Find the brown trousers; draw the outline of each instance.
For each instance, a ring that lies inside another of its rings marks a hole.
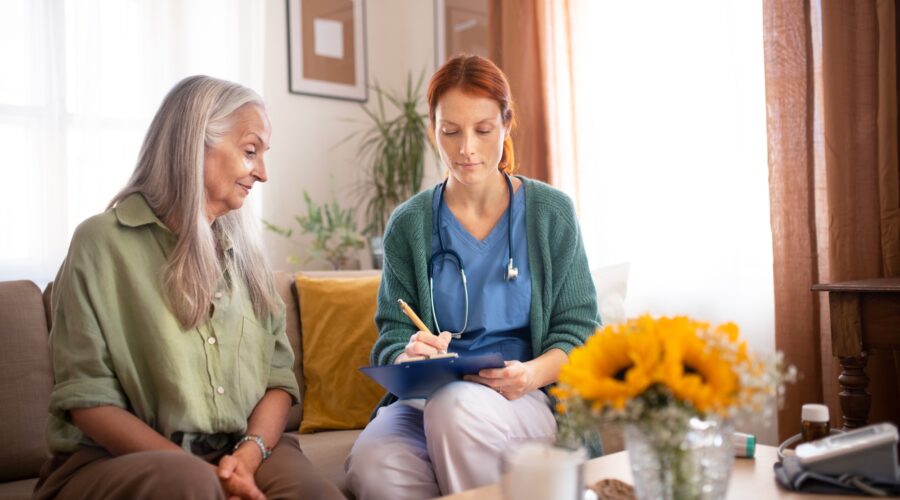
[[[222,454],[207,461],[200,457],[177,451],[153,451],[133,453],[115,457],[102,449],[84,447],[70,455],[56,457],[45,463],[33,497],[38,500],[51,499],[65,500],[85,498],[167,500],[190,499],[224,499],[225,495],[219,481],[209,463],[217,461]],[[260,466],[255,475],[256,484],[269,500],[284,499],[344,499],[343,494],[330,482],[317,474],[313,466],[303,454],[295,437],[283,436],[270,457]]]

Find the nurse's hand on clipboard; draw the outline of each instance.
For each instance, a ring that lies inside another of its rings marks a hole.
[[[535,389],[534,384],[535,379],[533,365],[514,360],[505,362],[506,366],[502,368],[486,369],[480,371],[478,375],[465,375],[464,380],[480,383],[493,389],[510,401],[521,397]]]
[[[405,347],[404,352],[399,355],[395,360],[395,364],[403,362],[411,358],[424,356],[429,357],[440,354],[446,354],[451,338],[450,332],[442,332],[437,336],[431,333],[415,312],[409,306],[404,300],[398,299],[397,301],[401,310],[413,323],[420,330],[411,336],[409,342]]]
[[[396,358],[395,363],[399,363],[413,357],[424,356],[431,356],[446,353],[451,339],[450,332],[442,332],[438,335],[434,335],[427,331],[419,331],[410,337],[410,341],[405,347],[404,351]]]

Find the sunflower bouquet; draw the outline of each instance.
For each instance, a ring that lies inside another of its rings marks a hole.
[[[662,473],[662,482],[670,494],[654,492],[646,496],[687,498],[706,497],[695,493],[704,485],[686,484],[700,476],[690,465],[689,438],[693,429],[725,429],[714,441],[718,443],[725,464],[730,468],[731,458],[730,431],[733,420],[749,415],[771,415],[771,399],[782,396],[785,381],[793,377],[793,369],[784,370],[780,354],[764,359],[749,352],[745,341],[740,340],[738,327],[732,322],[715,326],[686,317],[654,317],[646,315],[625,322],[600,328],[583,346],[572,351],[568,364],[562,368],[558,385],[551,390],[557,401],[556,409],[560,424],[560,443],[569,444],[606,425],[623,425],[636,480],[639,475],[635,461],[648,457],[635,456],[633,443],[638,437],[650,457],[652,473]],[[636,481],[639,491],[646,486]]]

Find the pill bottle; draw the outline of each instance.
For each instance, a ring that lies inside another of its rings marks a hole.
[[[734,432],[732,436],[732,440],[734,451],[734,457],[740,457],[753,458],[755,454],[756,439],[755,435],[738,432]]]
[[[801,414],[801,428],[802,442],[808,442],[820,439],[828,436],[830,431],[830,425],[829,410],[827,406],[820,404],[803,404]]]

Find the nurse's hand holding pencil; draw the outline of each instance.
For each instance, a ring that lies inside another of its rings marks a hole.
[[[408,360],[409,358],[423,356],[431,356],[446,353],[451,339],[450,332],[442,332],[438,335],[433,335],[427,327],[416,314],[402,299],[398,299],[401,310],[407,315],[415,326],[419,331],[412,335],[409,342],[405,347],[404,352],[399,355],[394,363],[399,363]]]

